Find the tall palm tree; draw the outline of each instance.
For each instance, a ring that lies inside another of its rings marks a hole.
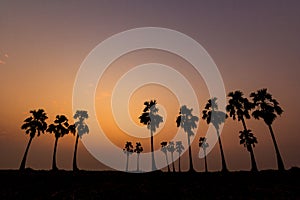
[[[126,155],[127,159],[126,164],[126,172],[128,172],[129,158],[129,154],[130,156],[133,152],[134,151],[133,148],[132,142],[128,142],[128,140],[125,144],[125,146],[123,150],[123,151]]]
[[[73,171],[75,171],[79,170],[77,166],[77,153],[78,143],[78,139],[82,137],[82,135],[89,133],[89,129],[88,126],[85,122],[86,119],[88,119],[88,115],[87,111],[81,110],[77,110],[74,116],[73,117],[74,119],[78,119],[79,120],[75,122],[74,127],[72,126],[70,126],[71,133],[76,134],[75,146],[74,150],[73,159]],[[76,132],[76,128],[77,130],[77,135]],[[71,128],[75,128],[74,130]]]
[[[209,99],[203,111],[202,110],[203,116],[202,114],[202,119],[206,120],[207,124],[212,123],[216,130],[216,131],[218,138],[219,145],[221,156],[222,166],[222,170],[223,172],[227,172],[228,171],[226,163],[221,140],[219,132],[219,126],[223,123],[225,122],[225,118],[227,117],[226,113],[223,112],[218,110],[217,98],[215,97],[210,99]]]
[[[244,130],[239,132],[240,134],[239,136],[240,140],[240,144],[243,144],[245,148],[246,147],[250,154],[251,162],[255,162],[251,165],[254,166],[254,167],[250,170],[255,172],[258,171],[256,165],[256,163],[254,155],[253,148],[251,147],[255,147],[255,145],[257,142],[257,138],[253,135],[252,131],[248,129],[249,130]]]
[[[228,105],[226,107],[227,112],[229,112],[229,116],[233,118],[233,120],[238,119],[238,121],[241,121],[243,125],[244,131],[246,131],[248,130],[246,126],[245,119],[250,119],[251,117],[249,113],[254,107],[254,104],[250,102],[247,98],[244,97],[242,92],[238,90],[237,91],[231,92],[228,95],[228,97],[230,97]],[[254,160],[251,156],[251,161],[252,169],[253,171],[257,171],[257,167],[255,159]],[[251,145],[248,147],[252,149],[252,145]]]
[[[54,133],[55,139],[53,155],[52,168],[52,170],[58,170],[56,163],[56,153],[57,149],[58,139],[69,133],[69,125],[67,117],[63,115],[57,115],[55,120],[53,124],[50,124],[47,130],[47,132],[52,133]]]
[[[274,146],[276,154],[278,170],[282,170],[281,171],[285,170],[284,164],[276,141],[272,126],[272,124],[279,114],[279,117],[283,112],[282,108],[279,105],[278,101],[272,97],[273,96],[269,93],[268,93],[266,88],[262,89],[261,89],[256,92],[252,92],[250,95],[256,107],[256,110],[252,112],[252,116],[256,119],[263,119],[266,125],[268,126]]]
[[[189,172],[195,172],[193,165],[192,157],[192,153],[191,146],[190,137],[194,135],[193,130],[193,129],[197,128],[197,123],[199,119],[197,116],[192,115],[193,108],[189,109],[186,105],[183,106],[181,106],[180,110],[179,115],[176,120],[177,126],[183,128],[184,130],[187,134],[189,150],[189,165],[190,167]]]
[[[139,157],[141,152],[143,152],[143,148],[140,142],[137,142],[135,147],[134,152],[138,153],[137,154],[137,172],[139,172]]]
[[[167,145],[168,143],[164,141],[165,142],[161,142],[161,151],[165,154],[166,160],[168,171],[169,173],[170,171],[170,170],[168,158],[167,152],[168,150],[167,149]]]
[[[180,161],[181,154],[184,149],[184,146],[182,145],[182,141],[177,141],[176,144],[175,148],[179,155],[178,166],[178,171],[181,172],[181,168]]]
[[[151,144],[152,162],[152,171],[153,171],[157,170],[155,162],[154,153],[153,135],[156,131],[156,130],[159,126],[159,124],[163,122],[163,118],[159,115],[158,114],[159,109],[156,106],[157,103],[156,100],[152,100],[144,102],[145,107],[143,110],[143,112],[139,118],[141,123],[145,125],[147,125],[147,127],[150,131],[151,139]]]
[[[199,142],[199,147],[203,149],[204,153],[205,165],[205,172],[208,172],[207,164],[206,149],[207,147],[208,149],[209,145],[206,141],[208,139],[204,137],[200,137]]]
[[[167,147],[167,150],[171,153],[171,157],[173,172],[177,171],[175,169],[173,154],[175,150],[175,145],[173,141],[170,141]]]
[[[25,151],[19,170],[24,170],[25,168],[27,156],[32,140],[35,136],[37,132],[37,136],[40,136],[40,133],[44,133],[47,128],[47,124],[44,120],[48,119],[47,115],[43,109],[39,109],[37,110],[31,110],[30,112],[31,114],[32,115],[24,120],[24,124],[21,127],[21,129],[24,129],[26,134],[29,134],[30,138]]]

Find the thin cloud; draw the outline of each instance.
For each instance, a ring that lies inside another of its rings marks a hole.
[[[3,65],[7,63],[5,62],[1,60],[0,59],[0,64],[4,64]]]
[[[10,56],[7,54],[8,53],[4,54],[4,57],[8,58]]]

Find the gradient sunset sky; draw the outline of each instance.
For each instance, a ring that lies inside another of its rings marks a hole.
[[[299,75],[300,69],[300,2],[296,0],[281,1],[277,0],[261,1],[161,1],[157,0],[147,1],[116,1],[112,0],[92,1],[29,1],[0,0],[0,86],[1,96],[0,129],[0,169],[18,169],[29,138],[20,127],[31,109],[44,108],[49,116],[48,123],[52,122],[57,114],[66,114],[72,122],[72,98],[73,86],[78,69],[85,58],[94,47],[107,38],[120,32],[139,27],[160,27],[172,29],[183,33],[193,38],[203,46],[215,62],[223,78],[226,91],[241,90],[247,95],[258,89],[265,88],[277,99],[284,110],[283,115],[276,120],[273,125],[277,140],[286,168],[300,165],[300,152],[298,147],[300,139],[298,124],[300,105],[297,101],[300,97],[299,91],[300,87]],[[177,56],[167,52],[149,49],[129,53],[116,60],[105,73],[98,86],[96,94],[97,119],[104,124],[104,129],[111,133],[108,137],[121,148],[126,140],[138,141],[136,138],[126,138],[111,119],[110,103],[111,92],[117,80],[127,71],[137,65],[152,62],[162,63],[172,67],[188,77],[197,93],[201,110],[209,97],[207,88],[201,76],[196,76],[189,63]],[[159,147],[160,140],[172,140],[172,133],[177,130],[174,122],[180,106],[172,92],[166,88],[153,84],[139,89],[134,93],[128,106],[133,120],[138,124],[138,116],[143,108],[143,101],[156,98],[162,105],[174,102],[167,109],[169,118],[163,129],[166,134],[159,134],[155,139],[155,147]],[[242,129],[241,123],[227,119],[222,134],[223,146],[229,170],[250,170],[250,155],[243,146],[239,144],[238,132]],[[259,169],[276,169],[275,151],[267,128],[263,122],[252,119],[246,122],[258,139],[258,144],[254,150]],[[54,136],[48,133],[34,139],[27,159],[27,166],[36,169],[51,169]],[[71,134],[60,139],[58,146],[57,163],[59,168],[71,169],[73,148],[75,139]],[[109,169],[90,155],[81,142],[78,151],[78,164],[80,168],[96,170]],[[195,168],[200,171],[204,169],[203,160],[198,159],[198,137],[204,135],[208,125],[201,119],[193,147]],[[221,170],[221,165],[218,145],[208,156],[208,165],[210,170]],[[140,139],[146,150],[149,150],[149,139]],[[183,169],[187,168],[187,154],[182,157]]]

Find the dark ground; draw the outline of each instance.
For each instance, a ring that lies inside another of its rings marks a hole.
[[[284,172],[269,170],[256,173],[246,172],[230,172],[226,174],[218,172],[206,173],[169,173],[157,172],[138,174],[134,174],[110,171],[81,171],[77,172],[67,171],[41,171],[27,170],[22,172],[14,170],[4,170],[0,171],[0,199],[103,199],[187,199],[300,199],[300,168],[294,168]]]

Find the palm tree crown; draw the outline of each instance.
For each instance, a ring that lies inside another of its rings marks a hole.
[[[24,124],[21,127],[21,129],[27,130],[25,132],[31,136],[29,137],[34,137],[37,131],[37,136],[40,136],[41,131],[43,134],[47,128],[47,123],[44,121],[48,118],[44,110],[43,109],[39,109],[36,111],[37,110],[32,110],[29,112],[33,115],[24,120]]]
[[[255,104],[257,110],[253,111],[252,115],[255,119],[259,119],[262,118],[265,122],[267,125],[271,125],[275,119],[276,119],[277,115],[281,115],[283,112],[282,108],[279,105],[278,101],[272,97],[273,96],[269,93],[268,93],[266,88],[259,90],[257,92],[253,92],[250,94],[250,98],[251,96],[254,104]]]
[[[257,145],[257,139],[254,135],[250,129],[246,130],[244,130],[239,132],[240,134],[239,136],[240,140],[240,144],[242,144],[246,147],[249,152],[250,150],[250,146],[256,147],[255,146],[256,143]]]
[[[235,120],[237,115],[238,121],[239,121],[243,119],[245,117],[246,119],[250,119],[250,116],[249,111],[254,108],[254,104],[250,102],[249,101],[247,98],[243,97],[243,93],[240,91],[238,90],[234,92],[230,92],[228,95],[229,98],[230,96],[229,103],[226,107],[226,109],[229,113],[230,117],[232,117],[234,121]]]

